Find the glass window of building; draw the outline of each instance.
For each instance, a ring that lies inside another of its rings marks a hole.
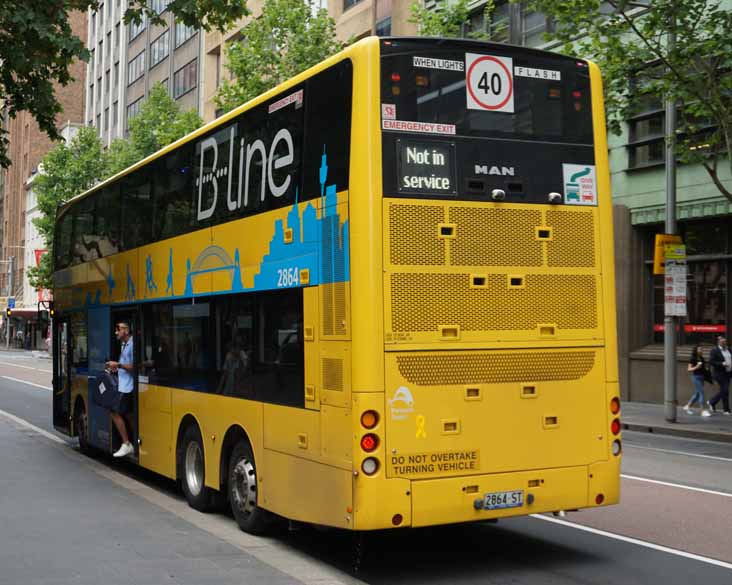
[[[344,0],[344,10],[346,10],[357,4],[363,0]]]
[[[134,22],[130,22],[129,27],[129,42],[133,41],[136,38],[144,31],[146,24],[144,15],[139,23],[139,24]]]
[[[197,84],[197,60],[194,60],[183,66],[182,68],[175,72],[173,81],[174,91],[174,97],[177,98],[181,96],[195,88]]]
[[[175,47],[177,48],[180,46],[196,34],[197,30],[193,27],[188,27],[180,22],[176,22],[175,27]]]
[[[631,115],[628,120],[629,130],[628,155],[628,167],[633,168],[640,168],[664,163],[665,150],[664,141],[665,113],[662,98],[653,91],[649,86],[647,77],[639,77],[631,81],[632,102],[631,107]]]
[[[144,49],[134,58],[128,63],[128,85],[132,84],[133,82],[142,77],[145,69],[145,54]]]
[[[166,10],[171,0],[151,0],[150,6],[152,10],[158,14],[160,14]]]
[[[390,16],[384,19],[383,19],[376,24],[375,31],[377,36],[390,36],[391,32],[392,20]]]
[[[530,9],[524,5],[521,5],[521,44],[525,46],[536,47],[545,43],[544,34],[548,29],[548,23],[547,18],[543,13]]]
[[[128,121],[136,116],[140,109],[144,98],[141,97],[127,106],[127,121]]]
[[[118,122],[117,123],[118,113],[118,103],[116,100],[113,104],[112,115],[112,127],[113,131],[116,131]]]
[[[150,44],[150,50],[151,54],[150,59],[150,68],[154,67],[168,56],[169,52],[169,30],[167,30]]]
[[[730,286],[730,275],[732,271],[732,262],[729,253],[732,248],[732,232],[728,228],[728,219],[712,219],[698,221],[680,222],[679,230],[687,249],[687,317],[680,318],[677,340],[680,345],[688,345],[696,343],[712,344],[716,335],[720,334],[729,335],[729,324],[732,320],[732,303],[728,293]],[[649,278],[652,282],[653,342],[663,344],[664,300],[664,276],[652,276],[650,262],[648,262]],[[650,245],[655,237],[655,233],[649,233],[648,238]],[[651,245],[646,252],[647,258],[652,257]],[[660,225],[657,231],[663,231]]]

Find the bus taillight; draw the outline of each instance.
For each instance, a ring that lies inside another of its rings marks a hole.
[[[617,439],[613,442],[612,447],[612,454],[615,456],[621,455],[622,450],[621,440]]]
[[[372,433],[368,433],[362,437],[360,444],[362,449],[367,452],[373,452],[378,447],[379,441],[378,436]]]
[[[619,434],[621,429],[621,425],[620,420],[616,418],[612,421],[611,426],[611,431],[613,435],[617,435]]]
[[[363,412],[360,419],[362,426],[367,429],[372,429],[377,425],[379,420],[379,416],[377,412],[373,410],[368,410]]]
[[[361,467],[364,474],[368,476],[372,476],[378,471],[379,467],[379,462],[376,458],[372,457],[367,457],[362,463]]]
[[[611,414],[616,415],[620,412],[621,404],[620,406],[620,401],[618,397],[614,397],[611,401],[610,406]]]

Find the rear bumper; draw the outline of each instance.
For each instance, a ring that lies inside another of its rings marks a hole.
[[[603,496],[603,506],[617,503],[619,499],[619,459],[583,466],[530,471],[412,481],[412,526],[415,527],[473,521],[599,506],[595,500],[599,493]],[[524,490],[524,502],[521,507],[499,510],[476,509],[475,500],[481,500],[487,492]]]

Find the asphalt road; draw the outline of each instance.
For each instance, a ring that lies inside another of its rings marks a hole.
[[[618,506],[569,514],[566,518],[530,517],[489,523],[368,534],[360,544],[361,562],[357,580],[351,576],[356,547],[351,533],[305,527],[295,531],[284,530],[270,539],[253,538],[238,531],[232,519],[223,514],[202,515],[187,507],[172,482],[111,459],[90,460],[77,453],[70,440],[51,431],[50,363],[24,354],[0,354],[0,410],[48,432],[47,437],[0,413],[0,444],[14,448],[0,450],[0,583],[186,583],[299,582],[327,585],[360,581],[373,584],[451,583],[584,584],[646,583],[725,585],[732,583],[732,551],[728,535],[732,520],[732,445],[628,432],[624,433],[622,503]],[[67,495],[79,489],[97,510],[117,504],[123,512],[119,514],[84,514],[82,520]],[[120,555],[108,560],[118,571],[94,572],[95,557],[89,550],[102,549],[102,559],[112,544]],[[62,510],[49,535],[46,515],[37,510]],[[118,530],[111,544],[99,536],[109,537],[110,521]],[[45,477],[31,490],[23,489],[30,478]],[[47,550],[46,563],[28,550]],[[65,534],[75,535],[71,542],[58,539]],[[63,476],[59,486],[48,477]],[[83,483],[68,480],[80,474]]]

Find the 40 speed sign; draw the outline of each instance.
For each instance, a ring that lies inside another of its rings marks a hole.
[[[513,73],[512,58],[466,53],[466,69],[467,105],[468,109],[499,112],[514,113]]]

